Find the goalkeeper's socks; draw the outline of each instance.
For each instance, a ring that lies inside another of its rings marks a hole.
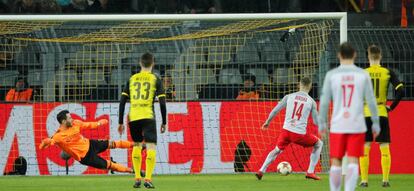
[[[347,167],[347,172],[345,176],[345,190],[348,191],[348,190],[351,191],[355,190],[357,184],[358,178],[359,168],[357,163],[349,163]]]
[[[330,185],[330,191],[340,191],[342,178],[342,168],[339,166],[331,166],[330,171],[329,177]]]
[[[152,179],[152,174],[155,168],[156,160],[156,150],[152,149],[147,149],[146,164],[146,172],[145,179],[151,181]]]
[[[113,141],[112,144],[113,144],[112,148],[131,148],[133,146],[133,142],[121,140],[117,141]]]
[[[121,172],[125,172],[132,173],[132,169],[124,166],[120,164],[111,162],[110,160],[107,160],[107,164],[109,164],[109,166],[107,168],[114,171]]]
[[[391,158],[389,146],[388,144],[383,144],[385,145],[380,145],[381,157],[381,162],[383,178],[383,182],[389,182],[389,178],[391,163]]]
[[[366,145],[365,147],[364,145],[364,154],[362,157],[361,156],[359,161],[360,165],[361,177],[361,182],[366,183],[368,182],[369,164],[369,160],[370,146]]]
[[[142,146],[134,146],[133,149],[132,154],[132,158],[133,166],[135,174],[135,179],[141,179],[141,171],[142,153]]]

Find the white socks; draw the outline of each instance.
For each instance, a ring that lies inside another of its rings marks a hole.
[[[345,191],[354,191],[356,187],[359,175],[359,168],[358,164],[353,163],[349,163],[347,169],[347,173],[345,177]]]
[[[341,170],[342,171],[341,167],[337,166],[331,166],[329,178],[330,182],[330,190],[333,191],[340,191],[341,188],[342,174]]]
[[[307,172],[310,173],[314,173],[315,167],[316,166],[318,161],[319,161],[320,155],[322,149],[323,143],[321,140],[318,140],[314,146],[312,152],[310,156],[310,161],[309,166]]]
[[[276,146],[275,149],[270,152],[269,153],[265,161],[259,171],[261,172],[265,172],[268,167],[276,158],[282,151]]]
[[[356,187],[358,178],[359,176],[359,168],[358,164],[353,163],[349,163],[347,166],[347,172],[345,178],[345,191],[354,191]],[[330,173],[330,190],[333,191],[340,191],[341,187],[342,175],[342,168],[338,166],[331,166]]]

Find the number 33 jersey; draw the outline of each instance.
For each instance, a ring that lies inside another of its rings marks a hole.
[[[378,114],[376,104],[376,100],[374,95],[370,77],[366,71],[354,65],[341,65],[338,67],[331,70],[326,74],[322,90],[320,106],[320,115],[322,119],[319,124],[323,126],[326,122],[326,118],[328,111],[328,107],[326,107],[331,99],[333,103],[333,111],[331,121],[331,133],[361,133],[366,132],[366,128],[364,116],[364,101],[366,101],[371,111],[374,115],[373,121],[378,122]]]
[[[315,102],[306,92],[298,91],[299,92],[292,93],[285,96],[282,100],[280,104],[286,105],[286,114],[284,123],[283,128],[289,131],[299,134],[306,134],[306,131],[309,114],[312,113],[313,118],[315,125],[317,122],[317,107]]]
[[[144,119],[155,119],[153,104],[154,106],[155,97],[165,96],[164,89],[160,77],[150,72],[141,71],[141,72],[135,74],[131,76],[124,89],[121,95],[125,95],[129,97],[130,101],[129,121],[134,121]]]

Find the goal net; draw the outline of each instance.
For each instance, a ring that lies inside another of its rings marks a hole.
[[[277,115],[266,132],[260,129],[268,114],[284,95],[298,90],[297,83],[304,76],[312,77],[313,87],[310,94],[316,101],[326,66],[326,52],[332,29],[339,29],[342,13],[293,16],[285,14],[185,15],[120,15],[109,16],[83,15],[53,16],[13,17],[8,22],[6,16],[1,18],[0,27],[0,97],[12,99],[0,104],[0,172],[12,172],[14,160],[19,156],[26,157],[28,174],[35,175],[82,174],[105,174],[110,172],[84,166],[72,159],[64,160],[60,149],[56,146],[43,150],[38,149],[41,140],[52,135],[59,126],[55,114],[64,109],[70,110],[73,118],[88,121],[94,121],[105,118],[109,120],[109,125],[95,129],[80,132],[86,137],[92,139],[131,139],[129,133],[120,136],[117,131],[119,97],[130,76],[140,70],[138,62],[141,55],[146,52],[154,54],[156,63],[153,72],[162,78],[167,97],[168,131],[164,134],[158,134],[156,174],[224,173],[257,171],[269,151],[274,148],[284,120],[284,111]],[[291,163],[295,172],[301,172],[307,169],[311,149],[291,144],[269,168],[270,172],[274,171],[278,162],[287,161]],[[131,150],[115,150],[104,151],[100,156],[131,167]],[[318,172],[326,171],[328,164],[328,148],[323,148],[321,161],[317,167]],[[154,103],[158,130],[161,120],[158,103]],[[31,99],[27,102],[22,96],[29,89],[33,90]],[[308,131],[317,134],[317,128],[310,121]],[[10,90],[14,88],[16,92],[9,98]],[[24,86],[18,86],[19,81],[23,81]]]

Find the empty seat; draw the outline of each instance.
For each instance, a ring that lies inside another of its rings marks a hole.
[[[78,75],[76,71],[74,70],[64,70],[56,72],[55,77],[56,86],[57,85],[61,85],[59,84],[63,83],[67,85],[78,85],[79,83]]]
[[[111,71],[111,74],[110,85],[118,85],[120,83],[122,85],[126,84],[126,83],[129,79],[131,75],[129,74],[132,73],[128,70],[122,69],[120,71],[120,75],[118,75],[118,69],[115,69]]]
[[[260,68],[251,68],[247,70],[247,73],[249,73],[255,76],[256,78],[256,84],[266,84],[270,83],[268,74],[266,69]]]
[[[222,69],[220,72],[219,79],[219,83],[222,84],[242,84],[243,82],[239,69],[233,68],[225,68],[227,69]]]
[[[294,78],[296,77],[293,69],[291,68],[277,68],[273,73],[273,83],[278,84],[285,84],[296,83],[297,80]]]
[[[10,86],[15,86],[15,81],[17,76],[19,76],[19,72],[16,70],[0,70],[0,85],[1,87]]]
[[[197,70],[192,70],[189,77],[190,78],[193,80],[193,83],[198,84],[216,84],[216,77],[214,71],[210,69],[195,69]]]
[[[36,86],[42,85],[42,70],[40,69],[33,69],[35,70],[30,70],[29,69],[27,78],[29,85],[33,85]]]
[[[87,69],[82,71],[82,85],[93,86],[102,85],[106,85],[106,82],[104,72],[103,70]]]

